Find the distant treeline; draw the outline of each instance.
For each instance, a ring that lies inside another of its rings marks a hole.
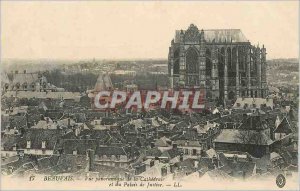
[[[60,71],[62,70],[55,70],[48,72],[44,73],[45,76],[50,83],[58,87],[63,88],[68,91],[75,92],[83,92],[87,90],[88,89],[92,89],[94,86],[97,80],[98,75],[91,73],[84,73],[66,74],[62,72]]]
[[[133,84],[137,85],[139,89],[155,89],[159,87],[164,87],[168,86],[168,76],[163,74],[150,74],[144,73],[142,74],[138,74],[135,76],[120,75],[116,75],[112,74],[111,77],[111,79],[113,83],[116,88],[125,88],[125,85],[129,84]]]
[[[44,74],[48,81],[52,84],[58,87],[63,88],[68,91],[75,92],[83,92],[89,89],[93,89],[97,80],[98,76],[97,74],[89,73],[84,73],[66,74],[60,70],[55,70],[44,73]],[[120,75],[115,75],[113,74],[110,76],[114,87],[122,89],[128,84],[136,84],[139,89],[154,89],[158,87],[166,87],[168,84],[168,76],[161,74],[137,74],[136,76]]]

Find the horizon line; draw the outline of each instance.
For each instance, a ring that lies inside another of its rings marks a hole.
[[[30,61],[39,61],[43,60],[64,61],[86,61],[90,60],[91,61],[95,60],[102,61],[135,61],[154,60],[168,60],[168,58],[130,58],[98,58],[95,57],[91,58],[1,58],[1,62],[4,61],[12,60],[19,61],[17,60]],[[266,60],[270,60],[287,59],[295,59],[299,60],[299,57],[280,57],[276,58],[269,58]]]

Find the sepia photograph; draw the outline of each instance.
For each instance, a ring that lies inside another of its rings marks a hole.
[[[250,190],[299,190],[298,156],[299,124],[299,1],[230,1],[221,0],[211,1],[166,1],[44,0],[5,0],[0,2],[1,113],[1,172],[0,191],[27,190],[106,190]]]

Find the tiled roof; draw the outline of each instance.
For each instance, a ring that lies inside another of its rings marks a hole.
[[[174,157],[179,156],[183,154],[183,150],[178,148],[176,149],[173,148],[169,150],[163,152],[161,156],[164,157],[168,157],[169,159],[173,159]]]
[[[53,155],[49,157],[46,157],[38,159],[37,163],[38,167],[39,170],[46,169],[50,168],[56,165],[57,165],[58,159],[59,161],[59,156],[55,155]]]
[[[21,167],[22,167],[23,164],[30,162],[34,162],[36,161],[36,157],[30,156],[28,155],[24,155],[24,157],[14,161],[1,166],[2,169],[11,168],[13,168],[13,171],[15,171]]]
[[[198,166],[200,169],[204,169],[209,170],[216,168],[215,167],[211,158],[207,157],[201,157],[199,160]]]
[[[42,141],[46,141],[46,149],[50,149],[50,150],[54,149],[55,145],[60,137],[63,135],[63,130],[55,129],[26,129],[24,135],[19,137],[17,140],[17,144],[19,148],[26,149],[27,147],[27,141],[31,141],[31,149],[41,149],[42,147]]]
[[[264,117],[260,115],[248,115],[250,116],[245,116],[243,120],[241,122],[242,124],[238,127],[241,129],[249,129],[253,130],[256,129],[254,130],[264,129],[268,128],[268,125],[264,119]]]
[[[186,159],[182,161],[175,163],[175,167],[176,166],[179,168],[184,168],[188,171],[193,172],[195,168],[195,163],[194,161],[196,160],[189,158],[187,159]]]
[[[226,143],[245,144],[265,145],[269,145],[273,143],[273,141],[271,140],[267,131],[246,130],[232,129],[222,129],[221,132],[214,141],[214,142],[221,143]]]
[[[162,152],[158,149],[156,148],[152,148],[148,150],[146,150],[146,156],[152,156],[157,157],[161,156]]]
[[[13,150],[13,146],[17,143],[17,139],[19,138],[19,135],[11,134],[3,134],[5,135],[1,136],[1,145],[5,151],[9,151]]]
[[[287,118],[285,116],[280,123],[274,131],[274,133],[285,133],[287,134],[292,133],[291,127],[289,122]]]
[[[126,169],[121,168],[117,167],[104,166],[104,165],[95,164],[94,167],[93,172],[99,172],[99,176],[102,177],[106,177],[104,178],[111,177],[118,177],[118,178],[122,177],[124,178],[126,173],[130,172]]]
[[[10,116],[10,127],[12,128],[16,127],[18,129],[23,128],[21,127],[26,128],[27,126],[26,117],[24,116]]]
[[[255,164],[256,163],[247,161],[248,162],[242,161],[234,161],[230,160],[227,165],[224,166],[219,169],[221,170],[232,176],[237,177],[235,176],[245,176],[245,178],[252,176],[254,171],[255,165]],[[243,174],[244,172],[244,175]]]
[[[73,151],[77,151],[77,154],[80,155],[85,155],[87,151],[87,150],[91,149],[96,150],[97,145],[97,141],[93,139],[69,139],[71,140],[65,139],[63,145],[63,152],[66,154],[73,154]]]
[[[167,147],[171,145],[171,140],[167,138],[165,137],[166,136],[162,137],[159,139],[155,141],[155,146],[158,147]]]
[[[130,148],[128,147],[126,147],[118,145],[119,146],[98,146],[96,150],[95,154],[100,156],[107,155],[111,156],[112,155],[128,155],[130,151]]]
[[[177,140],[173,142],[179,146],[186,147],[201,147],[200,143],[198,142],[200,141],[189,140],[191,141],[187,140]]]
[[[201,177],[203,177],[207,176],[214,181],[220,181],[229,180],[233,180],[233,178],[229,175],[223,171],[219,169],[213,169],[215,170],[208,171]]]
[[[207,150],[206,153],[207,154],[209,158],[217,157],[218,156],[216,152],[212,147],[211,149]]]
[[[228,43],[232,41],[233,42],[248,42],[247,38],[244,35],[240,29],[206,29],[208,30],[204,30],[204,39],[208,42],[213,42],[211,41],[220,42],[228,42]],[[181,30],[177,30],[176,29],[175,39],[175,43],[179,43],[180,39],[180,34]],[[182,30],[185,34],[186,30]]]
[[[86,158],[86,155],[68,155],[62,154],[64,155],[60,155],[60,157],[57,163],[57,166],[52,167],[52,170],[57,173],[65,173],[76,172],[81,169],[85,169],[87,165],[88,161]]]

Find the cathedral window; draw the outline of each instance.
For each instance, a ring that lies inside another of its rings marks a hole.
[[[188,50],[188,51],[186,55],[186,63],[187,73],[197,73],[198,58],[198,54],[195,49],[192,49]]]
[[[173,74],[179,74],[180,67],[179,58],[179,49],[177,49],[174,54],[174,63],[173,70]]]
[[[206,51],[206,67],[205,68],[206,72],[206,76],[211,77],[212,69],[211,54],[210,50],[208,48]]]

